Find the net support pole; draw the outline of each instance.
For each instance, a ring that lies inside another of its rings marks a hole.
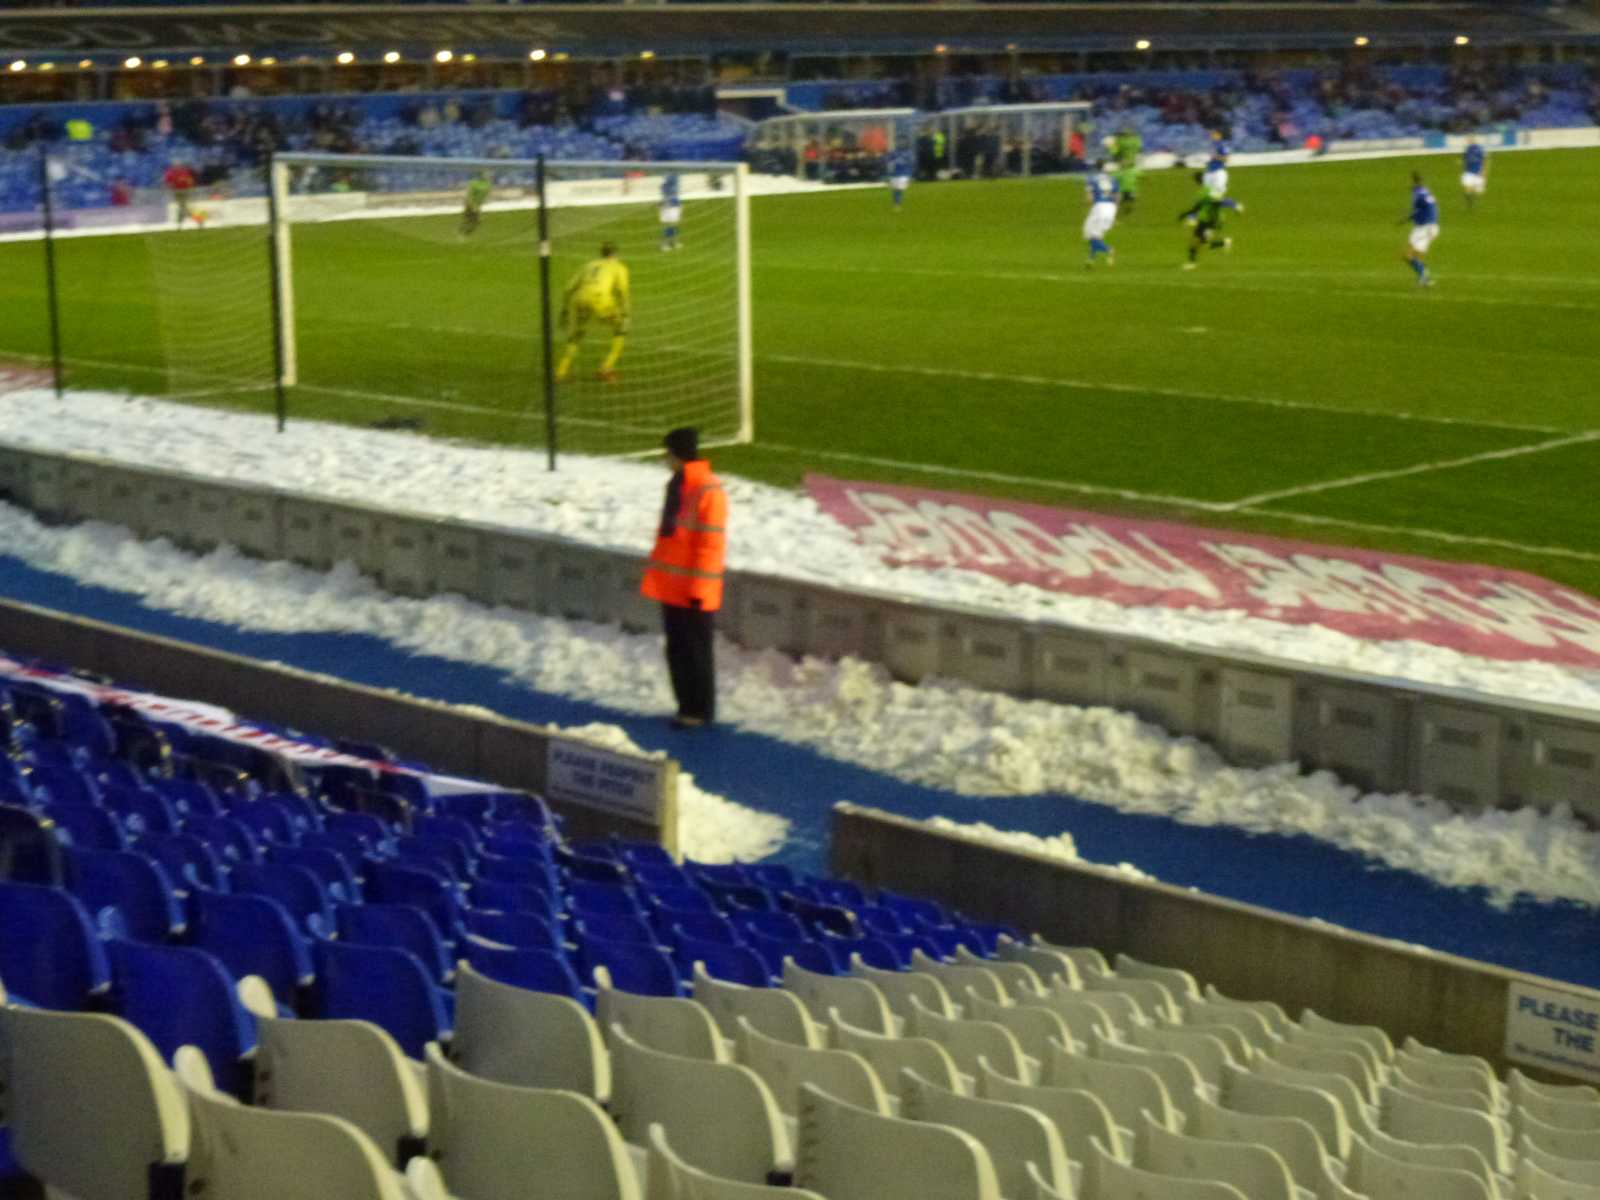
[[[539,300],[542,353],[542,386],[546,419],[547,458],[548,470],[555,471],[557,462],[557,422],[555,398],[555,368],[554,359],[551,286],[551,263],[552,249],[550,240],[546,188],[546,159],[541,153],[536,160],[537,219],[539,252]]]
[[[738,398],[740,417],[738,442],[751,443],[754,437],[753,418],[754,406],[753,338],[751,280],[751,244],[748,164],[740,162],[734,170],[735,195],[738,385]]]
[[[64,396],[64,378],[54,236],[53,202],[47,144],[41,140],[39,147],[39,175],[42,197],[43,247],[49,327],[50,333],[53,390],[58,400]]]
[[[274,303],[278,348],[281,355],[278,365],[278,374],[283,388],[297,384],[297,349],[292,259],[292,244],[289,220],[290,165],[273,156],[269,159],[268,174],[269,223],[271,230],[275,293]]]
[[[285,292],[279,246],[282,211],[278,202],[278,164],[269,152],[267,166],[269,185],[267,191],[268,223],[267,251],[269,260],[270,296],[272,320],[273,364],[273,380],[277,429],[281,434],[286,427],[287,407],[285,381],[287,362],[285,331],[289,327],[285,319],[283,299]]]

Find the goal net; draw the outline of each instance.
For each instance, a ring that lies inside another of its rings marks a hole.
[[[747,198],[741,164],[546,161],[543,191],[547,241],[541,243],[538,163],[528,160],[280,154],[271,171],[282,376],[293,412],[419,428],[448,435],[543,444],[547,436],[547,397],[553,401],[555,439],[563,450],[606,455],[654,451],[668,428],[696,424],[707,445],[751,440],[752,427]],[[589,265],[604,256],[622,265],[628,283],[597,299],[582,281]],[[541,287],[541,245],[548,252],[548,304]]]

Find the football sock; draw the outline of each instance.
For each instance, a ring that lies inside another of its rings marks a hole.
[[[625,338],[619,334],[611,339],[610,348],[600,368],[602,372],[609,372],[614,368],[623,351],[625,343]]]
[[[578,349],[577,343],[573,342],[567,345],[557,366],[556,375],[558,379],[566,377],[570,370]]]
[[[1426,265],[1418,258],[1413,257],[1407,260],[1409,265],[1419,279],[1426,277]]]

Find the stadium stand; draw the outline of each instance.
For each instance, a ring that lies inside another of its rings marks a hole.
[[[0,695],[9,720],[0,885],[0,1058],[13,1167],[83,1200],[353,1196],[713,1197],[1044,1197],[1292,1200],[1368,1196],[1590,1198],[1596,1185],[1600,1097],[1593,1088],[1554,1086],[1379,1030],[1226,995],[1186,971],[1084,947],[1055,946],[916,897],[753,864],[669,863],[658,847],[615,840],[572,843],[536,796],[512,793],[479,805],[430,796],[428,788],[265,762],[221,793],[191,785],[242,756],[222,738],[146,719],[143,739],[106,737],[107,725],[145,719],[26,689]],[[540,884],[485,893],[479,874],[498,849],[539,865]],[[83,849],[78,837],[105,838],[77,809],[103,813],[125,848]],[[112,781],[164,806],[111,801]],[[478,904],[531,897],[532,912]],[[125,770],[154,741],[168,752]],[[389,817],[339,807],[365,798]],[[265,806],[277,816],[249,824],[239,815]]]

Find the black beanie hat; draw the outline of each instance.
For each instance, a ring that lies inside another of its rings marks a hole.
[[[672,430],[665,435],[664,447],[680,460],[689,461],[699,459],[698,443],[699,437],[698,429],[694,427],[681,427]]]

